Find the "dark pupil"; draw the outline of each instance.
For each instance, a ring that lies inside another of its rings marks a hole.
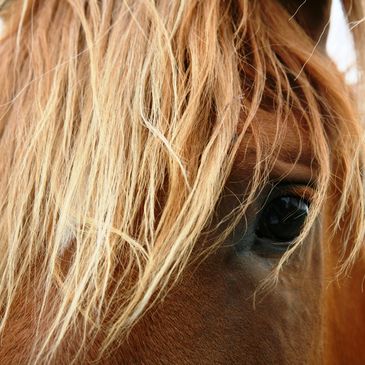
[[[305,200],[303,198],[290,196],[281,196],[270,202],[266,207],[261,217],[259,226],[257,232],[257,236],[263,238],[268,238],[278,242],[288,242],[294,240],[300,233],[308,213],[309,207],[309,203]]]

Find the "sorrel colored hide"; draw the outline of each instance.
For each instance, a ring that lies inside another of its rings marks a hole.
[[[7,26],[0,47],[0,364],[123,364],[127,365],[194,364],[365,364],[364,238],[363,131],[355,99],[358,90],[347,85],[324,50],[332,1],[326,0],[203,0],[62,0],[0,0],[0,14]],[[362,1],[342,2],[349,21],[355,22],[354,34],[360,73]]]

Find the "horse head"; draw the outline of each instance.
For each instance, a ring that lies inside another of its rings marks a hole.
[[[337,364],[365,362],[365,315],[362,285],[364,274],[363,249],[364,238],[363,131],[354,92],[326,54],[324,46],[328,30],[331,1],[265,0],[198,1],[142,0],[43,0],[2,1],[0,11],[7,29],[0,43],[0,300],[1,364],[43,363],[48,364]],[[343,1],[349,21],[358,21],[354,31],[360,71],[362,10],[360,1]]]

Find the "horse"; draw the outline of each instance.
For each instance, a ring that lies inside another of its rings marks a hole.
[[[361,364],[365,363],[364,232],[364,146],[361,110],[356,101],[361,85],[348,86],[325,51],[331,0],[179,0],[1,0],[0,13],[5,29],[0,42],[0,309],[0,364],[117,364],[136,365],[179,364]],[[357,66],[361,77],[363,8],[360,0],[342,0],[345,13],[352,26],[357,52]]]

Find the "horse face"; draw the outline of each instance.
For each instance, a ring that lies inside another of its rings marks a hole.
[[[316,220],[302,246],[293,255],[283,269],[276,285],[259,291],[259,287],[268,277],[302,227],[290,232],[284,231],[289,227],[284,224],[272,233],[268,226],[270,219],[275,220],[277,215],[271,213],[281,211],[288,219],[299,212],[286,212],[280,201],[289,198],[310,205],[312,190],[311,183],[316,173],[312,163],[311,148],[307,136],[302,135],[300,142],[295,122],[288,124],[278,158],[272,172],[273,179],[287,175],[278,183],[267,182],[250,206],[245,215],[222,245],[196,268],[189,266],[182,281],[168,295],[166,299],[139,324],[131,338],[142,338],[147,332],[150,336],[139,351],[145,363],[152,364],[161,359],[167,363],[207,364],[272,363],[288,364],[297,363],[320,363],[322,358],[323,295],[324,277],[324,245],[320,218]],[[253,175],[253,170],[247,166],[255,166],[255,148],[251,137],[248,133],[243,141],[230,178],[217,211],[218,222],[244,200],[244,193]],[[275,134],[274,115],[260,110],[254,121],[262,126],[260,138],[271,142]],[[277,242],[285,240],[285,233],[291,236],[289,242]],[[298,147],[301,143],[302,148],[298,159]],[[293,219],[291,229],[298,223]],[[137,352],[137,348],[132,347],[132,353]]]
[[[205,364],[287,364],[360,363],[364,355],[358,352],[365,334],[335,304],[341,302],[344,311],[347,305],[341,301],[351,289],[359,293],[360,284],[359,268],[355,269],[352,282],[343,281],[341,290],[333,283],[338,257],[338,249],[341,245],[341,237],[331,237],[331,203],[327,202],[300,248],[290,257],[274,286],[263,291],[259,290],[291,243],[277,245],[276,239],[281,230],[285,237],[285,226],[280,227],[275,233],[259,230],[266,223],[271,210],[283,209],[283,205],[275,205],[280,199],[299,198],[305,204],[310,203],[313,192],[312,184],[317,174],[314,164],[310,136],[303,131],[298,132],[296,122],[291,120],[286,127],[280,152],[271,173],[274,181],[280,176],[280,183],[267,183],[249,206],[244,217],[222,245],[196,268],[190,267],[184,278],[162,303],[136,327],[135,339],[149,333],[151,342],[145,342],[145,347],[139,348],[141,355],[149,365],[158,360],[168,363]],[[252,142],[252,136],[248,133],[243,140],[224,194],[217,210],[218,221],[244,201],[244,193],[253,177],[255,146]],[[320,47],[324,46],[327,34],[331,1],[281,1]],[[260,126],[260,138],[274,144],[273,115],[263,111],[258,111],[255,122]],[[341,344],[351,334],[361,338],[355,345]],[[334,339],[334,331],[343,335],[342,340]],[[360,306],[355,304],[351,308],[358,313]],[[137,352],[137,348],[132,347],[127,353]],[[361,298],[357,298],[355,303],[361,303]],[[351,346],[354,352],[347,351]]]
[[[357,363],[365,334],[360,321],[350,321],[344,313],[361,313],[361,264],[355,264],[350,281],[343,278],[339,288],[333,282],[344,240],[340,233],[332,234],[334,225],[344,226],[336,210],[347,209],[336,204],[345,189],[350,210],[361,192],[349,193],[348,184],[356,183],[359,140],[357,122],[336,90],[344,90],[342,80],[329,61],[312,50],[314,43],[323,46],[331,1],[240,1],[220,4],[196,1],[191,8],[186,3],[156,2],[96,2],[29,2],[12,22],[25,21],[3,46],[8,64],[0,72],[6,82],[4,95],[0,93],[1,148],[4,171],[2,196],[8,205],[0,227],[13,246],[3,246],[6,283],[1,282],[0,291],[8,317],[1,337],[0,363],[72,363],[131,364],[276,364]],[[176,233],[157,225],[164,217],[167,227],[180,222],[179,208],[188,206],[184,200],[193,189],[185,191],[185,183],[196,182],[204,169],[203,162],[218,170],[207,150],[226,164],[222,149],[233,158],[226,177],[217,173],[217,201],[200,209],[208,216],[199,227],[197,239],[178,246],[168,239]],[[218,134],[214,128],[230,105],[237,109]],[[171,12],[172,16],[171,39],[167,38],[159,15]],[[170,156],[176,146],[190,175],[181,178],[179,155]],[[65,20],[71,34],[57,35],[57,26]],[[212,58],[204,38],[208,33],[217,51]],[[177,259],[188,257],[186,265],[169,260],[171,251],[177,252]],[[318,203],[318,185],[327,186],[325,199]],[[8,73],[14,53],[18,55],[17,72]],[[346,125],[340,121],[337,103],[346,111]],[[288,15],[279,4],[284,5],[298,22],[292,28]],[[178,64],[180,73],[169,73],[171,59]],[[18,204],[16,199],[22,190],[30,193]],[[310,217],[311,206],[320,206],[320,213]],[[11,19],[14,1],[5,1]],[[21,232],[20,225],[29,220],[33,225]],[[181,110],[188,130],[178,123]],[[32,195],[40,191],[35,210]],[[17,45],[35,45],[33,52]],[[299,240],[304,225],[307,229],[304,240]],[[349,214],[349,226],[355,226],[353,215]],[[249,43],[262,30],[260,40]],[[13,191],[9,181],[19,184]],[[340,332],[342,336],[340,343],[334,336]],[[10,281],[19,271],[23,276]],[[248,14],[257,20],[251,25]],[[10,104],[8,95],[17,95]],[[35,93],[37,102],[29,105]],[[335,74],[331,79],[326,66]],[[167,213],[158,211],[167,205]],[[340,83],[338,89],[329,83]],[[355,305],[348,302],[349,293]],[[313,114],[316,124],[310,123]]]

